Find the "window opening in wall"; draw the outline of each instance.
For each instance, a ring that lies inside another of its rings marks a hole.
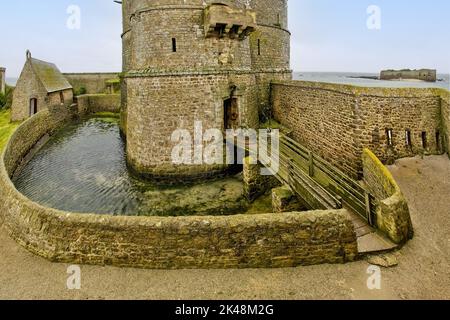
[[[259,38],[257,41],[258,52],[258,56],[262,55],[261,54],[261,41]]]
[[[172,38],[172,52],[177,52],[177,43],[176,38]]]
[[[388,146],[393,146],[393,130],[391,129],[386,129],[387,143]]]
[[[405,142],[407,147],[411,147],[412,145],[411,130],[410,131],[409,129],[405,131]]]
[[[60,100],[61,104],[64,104],[64,95],[62,91],[58,94],[60,94]]]
[[[223,37],[224,33],[225,33],[226,25],[227,24],[216,24],[215,31],[215,32],[219,37]]]
[[[421,136],[422,138],[422,147],[425,149],[427,149],[428,145],[427,140],[427,134],[426,132],[422,132]]]
[[[436,136],[435,134],[436,140],[436,148],[438,152],[441,152],[441,142],[440,131],[438,130],[436,130]]]

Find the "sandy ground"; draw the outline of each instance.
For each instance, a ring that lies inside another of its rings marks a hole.
[[[446,156],[402,160],[390,168],[410,202],[410,207],[416,231],[416,237],[400,251],[395,254],[400,262],[396,268],[382,269],[381,290],[368,290],[367,285],[369,263],[364,261],[343,265],[326,265],[288,269],[232,270],[187,270],[175,271],[122,269],[111,267],[81,266],[82,276],[82,290],[68,290],[66,286],[68,265],[51,263],[29,253],[20,247],[7,236],[5,230],[0,229],[0,298],[5,299],[450,299],[450,162]]]

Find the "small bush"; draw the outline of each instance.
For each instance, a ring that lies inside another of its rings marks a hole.
[[[75,96],[83,95],[87,93],[87,89],[83,86],[82,85],[79,89],[74,92]]]

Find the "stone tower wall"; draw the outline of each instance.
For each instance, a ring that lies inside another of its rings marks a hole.
[[[251,7],[256,11],[258,27],[256,32],[252,33],[250,37],[251,44],[252,68],[256,73],[258,92],[258,106],[260,113],[266,113],[270,106],[270,81],[292,80],[292,73],[290,69],[290,39],[291,35],[288,29],[288,7],[287,0],[252,0]]]
[[[241,39],[232,38],[227,35],[220,37],[205,37],[205,7],[202,0],[167,0],[161,1],[140,0],[125,1],[123,5],[124,21],[123,45],[124,73],[122,84],[122,131],[127,137],[127,152],[129,165],[139,174],[154,176],[189,176],[214,174],[223,167],[200,165],[176,166],[172,164],[171,154],[174,144],[170,139],[173,132],[178,129],[188,129],[193,136],[195,121],[201,121],[204,129],[224,129],[224,101],[232,96],[238,100],[240,126],[255,128],[259,126],[259,106],[269,100],[269,82],[273,79],[281,80],[290,79],[289,62],[289,33],[280,27],[272,26],[257,27],[256,33],[261,34],[260,44],[267,43],[267,50],[254,61],[255,49],[252,36]],[[274,8],[281,2],[281,6],[273,17],[269,15],[270,10],[264,6],[263,21],[274,24],[281,16],[282,26],[287,26],[287,10],[286,1],[272,0],[269,4]],[[246,9],[246,1],[242,0],[221,2],[237,9]],[[176,51],[173,50],[173,40],[176,40]],[[257,10],[250,2],[250,9]],[[219,1],[206,1],[207,4]]]

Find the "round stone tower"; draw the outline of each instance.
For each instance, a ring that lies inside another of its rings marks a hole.
[[[259,112],[267,115],[270,105],[270,82],[276,80],[292,80],[292,72],[290,68],[290,41],[291,35],[288,29],[288,0],[251,0],[250,5],[256,13],[257,19],[257,30],[250,35],[251,43],[252,69],[255,73],[258,90],[258,102]]]
[[[123,29],[122,130],[127,139],[127,155],[129,166],[142,176],[187,179],[202,176],[215,175],[225,169],[225,165],[205,164],[193,155],[191,164],[175,164],[172,155],[175,144],[171,139],[174,132],[184,130],[195,136],[195,126],[201,124],[202,130],[217,129],[258,128],[260,106],[268,103],[270,80],[289,76],[289,33],[285,30],[287,23],[287,1],[275,0],[259,0],[265,3],[260,5],[254,1],[237,0],[221,1],[188,0],[123,0]],[[280,4],[280,8],[271,13],[276,17],[269,17],[269,3],[273,8]],[[261,14],[261,26],[257,25],[259,10]],[[273,47],[283,44],[284,48]],[[283,38],[275,40],[271,36]],[[280,20],[281,26],[275,25]]]

